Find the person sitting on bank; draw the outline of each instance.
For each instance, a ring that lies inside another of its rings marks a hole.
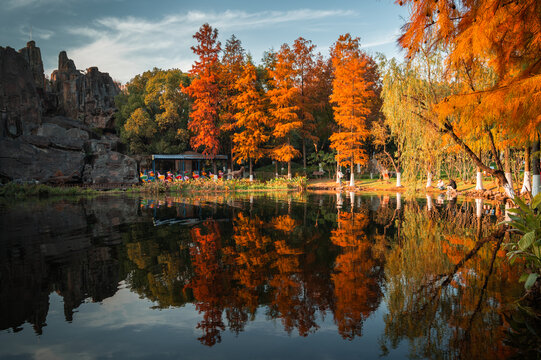
[[[445,186],[443,179],[440,178],[438,182],[436,187],[440,190],[445,190],[446,187]]]
[[[449,182],[448,187],[447,185],[447,190],[451,190],[456,191],[457,187],[456,183],[452,178]]]

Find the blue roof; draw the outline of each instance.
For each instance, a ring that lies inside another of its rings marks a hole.
[[[153,154],[152,156],[152,160],[215,160],[213,159],[220,160],[226,160],[228,159],[227,155],[205,156],[207,155],[193,153],[195,154],[179,154],[165,155]]]

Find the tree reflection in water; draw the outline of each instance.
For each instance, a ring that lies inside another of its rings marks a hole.
[[[501,341],[508,326],[504,317],[509,305],[520,296],[520,290],[517,286],[518,272],[510,267],[501,248],[504,232],[500,229],[495,230],[487,222],[488,217],[476,216],[467,203],[445,208],[440,212],[428,216],[413,202],[405,207],[400,236],[387,254],[385,270],[387,291],[386,300],[389,312],[385,317],[386,330],[382,339],[382,348],[385,354],[388,346],[395,347],[404,339],[409,340],[411,357],[452,358],[507,358],[512,350]]]
[[[514,352],[503,343],[523,344],[519,329],[511,333],[508,318],[514,318],[509,305],[521,295],[522,287],[517,278],[520,269],[510,267],[500,246],[502,239],[494,225],[501,210],[488,204],[429,198],[424,202],[380,196],[332,195],[273,193],[247,198],[229,195],[143,199],[138,206],[128,202],[113,214],[114,206],[99,207],[94,203],[77,204],[53,214],[55,219],[71,218],[73,229],[60,222],[55,226],[49,219],[52,211],[47,207],[32,214],[47,219],[56,238],[24,243],[19,233],[7,234],[9,240],[1,254],[2,328],[17,331],[26,320],[33,323],[37,333],[42,333],[47,315],[49,293],[54,289],[64,298],[66,320],[71,321],[73,312],[87,297],[97,301],[114,295],[119,281],[125,279],[128,289],[154,302],[153,307],[163,309],[192,303],[200,314],[197,327],[201,344],[212,346],[220,342],[226,329],[238,336],[258,314],[279,321],[286,333],[307,336],[318,331],[326,318],[332,319],[341,337],[350,341],[363,335],[363,326],[378,308],[387,310],[383,317],[385,328],[380,340],[383,355],[405,341],[409,344],[412,357],[473,358],[505,358]],[[26,209],[20,208],[2,220],[7,224],[24,217]],[[76,243],[81,248],[74,256],[73,233],[88,231],[87,236]],[[96,240],[94,233],[103,234],[112,230],[105,240]],[[98,217],[104,209],[111,209],[111,215]],[[115,217],[120,225],[112,227],[110,223]]]
[[[198,325],[204,334],[200,339],[205,345],[213,345],[221,340],[221,334],[226,328],[222,318],[227,319],[227,328],[238,334],[260,309],[270,319],[280,319],[286,332],[305,336],[318,330],[319,320],[328,314],[332,315],[340,336],[349,340],[362,335],[363,323],[381,304],[385,284],[385,301],[389,310],[385,317],[385,334],[380,338],[383,354],[404,340],[410,341],[411,356],[472,357],[485,357],[487,351],[495,358],[507,357],[511,351],[501,341],[508,326],[503,315],[508,310],[507,305],[520,295],[520,287],[517,283],[517,271],[510,269],[500,245],[503,240],[502,232],[494,228],[495,217],[487,216],[482,204],[452,200],[435,204],[428,198],[425,209],[419,202],[376,197],[355,203],[337,195],[331,204],[314,201],[318,208],[307,207],[305,199],[277,203],[269,217],[269,210],[238,203],[232,215],[232,230],[210,219],[191,228],[190,268],[193,275],[186,287],[192,290],[196,306],[204,318]]]
[[[372,256],[372,248],[376,248],[369,240],[364,230],[368,227],[370,217],[365,213],[339,213],[337,221],[337,229],[332,231],[331,238],[332,243],[343,249],[336,259],[336,263],[332,277],[335,298],[334,315],[339,333],[345,338],[350,340],[357,336],[361,336],[363,322],[379,306],[381,295],[380,281],[383,273],[380,260]]]

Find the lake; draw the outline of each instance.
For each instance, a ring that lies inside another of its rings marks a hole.
[[[273,192],[254,194],[145,197],[129,196],[107,196],[0,203],[1,242],[0,249],[0,357],[7,359],[100,359],[105,358],[262,359],[457,358],[494,359],[520,356],[521,332],[511,326],[519,315],[515,302],[523,293],[523,285],[517,281],[522,269],[508,264],[503,247],[498,241],[485,241],[504,216],[502,207],[477,200],[464,201],[440,197],[406,200],[404,196]]]

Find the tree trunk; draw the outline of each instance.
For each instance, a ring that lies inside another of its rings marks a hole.
[[[481,159],[466,145],[462,139],[457,136],[454,132],[452,124],[448,122],[444,123],[442,129],[440,126],[429,119],[418,113],[413,113],[416,115],[426,123],[432,127],[438,132],[450,135],[454,142],[462,148],[466,153],[474,162],[477,166],[479,171],[483,170],[487,172],[497,178],[499,182],[503,185],[507,193],[510,189],[508,185],[507,180],[503,171],[499,169],[492,169],[488,166],[482,163]],[[512,198],[514,198],[514,194],[512,192],[507,194]]]
[[[540,175],[540,157],[539,153],[540,149],[540,144],[539,139],[533,143],[531,154],[531,161],[532,183],[532,196],[535,197],[539,193],[540,189],[541,182]]]
[[[483,199],[475,199],[476,207],[476,216],[477,218],[481,218],[482,217],[483,203]]]
[[[525,146],[524,165],[524,176],[523,185],[520,193],[523,194],[527,192],[531,192],[532,189],[530,175],[531,177],[530,168],[530,148],[529,146]]]
[[[480,167],[477,167],[476,178],[476,186],[475,190],[484,190],[483,183],[483,178],[482,173]]]
[[[249,180],[252,181],[253,181],[253,165],[252,158],[249,158]]]
[[[350,179],[350,187],[354,187],[355,186],[354,175],[354,167],[353,156],[351,159],[350,166],[351,164]]]
[[[480,166],[478,165],[477,167],[476,186],[475,190],[484,190],[483,183],[483,178]],[[479,154],[479,159],[483,158],[482,157],[482,151],[480,151]]]
[[[510,153],[510,149],[507,145],[504,151],[504,168],[505,176],[510,187],[513,188],[512,174],[511,171]]]
[[[304,137],[302,142],[303,148],[303,166],[305,173],[306,171],[307,166],[306,159],[306,141]]]
[[[275,161],[275,177],[277,178],[279,174],[278,173],[278,163],[279,163],[276,159]]]
[[[427,211],[431,211],[433,207],[433,200],[431,195],[427,194],[426,193],[427,205]]]
[[[336,183],[339,184],[340,184],[340,166],[338,161],[337,161],[336,178]]]
[[[288,179],[292,179],[291,166],[291,161],[288,161]]]
[[[432,187],[432,173],[429,169],[427,172],[427,181],[426,188],[428,188]]]
[[[230,148],[230,152],[231,156],[230,161],[230,167],[231,171],[234,171],[234,159],[233,144],[231,139]]]
[[[402,186],[401,183],[401,172],[397,172],[396,175],[396,187],[400,187]]]

